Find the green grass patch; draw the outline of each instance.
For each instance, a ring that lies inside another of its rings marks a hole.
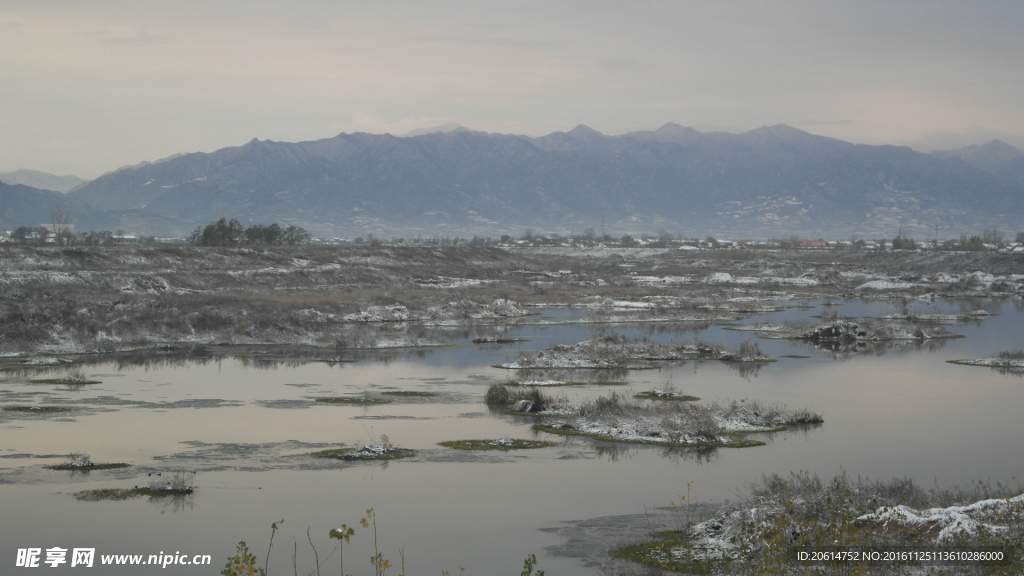
[[[699,448],[704,447],[745,448],[765,445],[765,443],[743,437],[743,435],[735,432],[726,432],[720,433],[721,437],[730,440],[730,442],[711,442],[689,443],[665,441],[627,439],[611,435],[582,432],[578,430],[540,424],[536,424],[531,427],[535,430],[557,435],[580,436],[589,437],[596,440],[611,442],[661,446]],[[769,432],[785,430],[785,427],[777,430],[773,429],[758,432]]]
[[[126,463],[116,463],[94,464],[82,465],[68,464],[64,464],[45,466],[46,469],[65,471],[85,471],[104,470],[121,469],[130,467],[133,465]]]
[[[475,440],[457,440],[440,442],[439,445],[453,449],[466,450],[500,450],[504,451],[522,449],[534,449],[554,446],[558,443],[548,441],[517,439],[509,439],[488,440],[477,439]]]
[[[7,406],[2,409],[5,411],[31,413],[61,413],[74,411],[72,408],[48,406]]]
[[[401,397],[429,397],[438,396],[439,394],[434,392],[418,391],[384,391],[380,394]]]
[[[191,494],[195,491],[191,488],[173,489],[157,489],[145,487],[135,487],[128,489],[98,489],[82,491],[74,494],[75,498],[80,501],[121,501],[141,497],[158,498],[172,496],[182,496]]]
[[[646,542],[626,545],[612,549],[608,553],[614,558],[630,561],[668,571],[690,574],[710,574],[716,563],[703,561],[692,561],[684,555],[672,555],[672,549],[686,547],[690,540],[685,531],[663,531],[650,534],[651,540]]]
[[[688,402],[699,401],[701,398],[690,395],[680,394],[661,394],[656,391],[649,391],[634,395],[634,398],[641,399],[669,401],[681,401]]]
[[[353,405],[371,405],[388,404],[392,402],[392,401],[388,399],[367,397],[326,397],[324,398],[316,398],[315,401],[319,403]]]

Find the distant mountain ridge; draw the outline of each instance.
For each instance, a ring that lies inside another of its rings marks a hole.
[[[6,173],[0,173],[0,182],[12,185],[20,184],[39,189],[50,190],[65,193],[87,181],[72,175],[59,176],[35,170],[22,169]]]
[[[993,174],[997,174],[1005,169],[1007,165],[1024,156],[1024,152],[998,139],[995,139],[984,145],[974,145],[954,150],[932,152],[932,155],[942,158],[948,158],[957,157],[969,164]]]
[[[14,230],[22,226],[34,228],[50,223],[53,209],[61,205],[74,224],[80,219],[91,213],[91,209],[76,199],[71,199],[56,191],[39,189],[20,184],[8,184],[0,181],[0,230]]]
[[[457,235],[519,233],[528,227],[539,232],[580,232],[589,227],[615,234],[665,230],[696,236],[711,234],[758,237],[799,234],[830,237],[893,236],[898,232],[931,236],[937,223],[948,235],[995,226],[1014,232],[1024,227],[1024,158],[999,143],[925,155],[904,147],[858,145],[780,125],[735,134],[699,131],[668,123],[657,130],[607,136],[584,125],[539,137],[493,134],[453,126],[408,137],[354,133],[321,140],[292,143],[257,140],[209,153],[184,154],[111,172],[75,189],[68,195],[93,209],[78,225],[160,235],[182,235],[222,215],[242,222],[294,224],[325,236],[445,234]]]

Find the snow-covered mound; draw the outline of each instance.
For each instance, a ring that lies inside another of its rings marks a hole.
[[[504,364],[500,367],[512,369],[555,368],[638,368],[647,367],[651,361],[667,361],[697,358],[728,359],[743,359],[730,357],[725,350],[701,343],[662,344],[640,339],[633,339],[617,335],[608,335],[591,338],[575,344],[560,344],[532,354],[523,354],[516,361]]]
[[[919,324],[905,320],[883,321],[862,321],[838,320],[795,335],[794,338],[816,342],[821,341],[849,341],[860,340],[873,341],[896,340],[919,340],[956,337],[941,326]]]
[[[917,510],[902,505],[881,507],[873,513],[858,517],[857,521],[879,525],[882,531],[891,532],[898,528],[904,528],[928,537],[936,543],[954,542],[966,537],[976,536],[982,531],[992,534],[1004,533],[1010,529],[996,521],[1004,521],[1013,514],[1020,515],[1024,510],[1024,494],[1011,498],[982,500],[966,506],[955,506]]]
[[[742,402],[699,404],[677,402],[648,404],[621,401],[619,395],[613,394],[580,407],[576,415],[563,421],[556,427],[568,433],[594,436],[614,441],[695,445],[717,445],[744,444],[745,440],[729,434],[737,432],[765,432],[792,425],[822,423],[821,416],[806,410],[793,410],[779,405],[764,405],[757,402]]]

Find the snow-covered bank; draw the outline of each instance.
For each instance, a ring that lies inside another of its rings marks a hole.
[[[762,444],[737,435],[743,433],[776,431],[787,426],[806,424],[820,424],[823,420],[821,416],[807,410],[795,410],[775,405],[768,406],[755,402],[742,401],[727,403],[696,404],[687,402],[653,403],[643,404],[626,401],[614,393],[578,408],[577,414],[552,425],[537,425],[538,429],[561,434],[581,435],[610,441],[681,446],[703,446],[742,447]]]
[[[985,358],[983,359],[953,360],[949,362],[963,365],[992,367],[999,368],[1003,368],[1024,369],[1024,360],[1014,360],[998,358]]]
[[[559,344],[542,351],[521,354],[517,360],[499,365],[508,369],[574,368],[609,369],[613,368],[638,369],[649,368],[661,362],[694,359],[706,359],[745,362],[765,362],[771,360],[762,354],[756,345],[744,344],[736,351],[729,351],[700,341],[663,344],[641,339],[633,339],[618,335],[597,336],[575,344]]]
[[[802,575],[830,573],[843,567],[868,566],[868,562],[839,564],[800,562],[793,557],[794,550],[908,550],[914,547],[930,550],[964,550],[970,547],[987,546],[1010,555],[1013,567],[1022,560],[1019,542],[1024,533],[1024,497],[1004,487],[977,484],[968,492],[935,488],[925,491],[906,478],[885,482],[849,479],[844,473],[826,483],[807,473],[791,473],[788,478],[775,475],[764,477],[751,488],[752,495],[735,505],[725,505],[700,522],[683,526],[676,531],[661,532],[645,542],[618,548],[612,555],[679,572],[698,572],[716,575],[772,573],[784,565],[787,574]],[[952,572],[934,571],[941,563],[891,562],[870,565],[870,574],[1009,574],[1017,571],[997,572],[979,562],[957,565]]]

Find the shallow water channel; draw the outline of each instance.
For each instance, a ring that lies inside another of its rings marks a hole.
[[[976,300],[910,304],[922,313],[985,309],[993,315],[977,322],[946,327],[966,337],[841,357],[790,341],[761,339],[716,325],[668,324],[521,326],[502,332],[526,341],[478,346],[469,339],[490,329],[439,333],[455,346],[360,357],[358,362],[265,363],[243,356],[176,361],[169,357],[0,371],[0,402],[4,406],[63,406],[75,410],[55,415],[0,411],[0,574],[14,573],[18,548],[95,548],[99,554],[211,554],[213,565],[92,569],[101,574],[218,574],[239,540],[246,540],[263,567],[273,522],[285,520],[274,536],[270,574],[293,574],[293,551],[300,575],[315,571],[308,527],[325,575],[339,573],[339,556],[327,531],[344,523],[357,529],[344,555],[346,573],[372,574],[373,531],[357,525],[368,507],[376,511],[378,548],[399,573],[403,554],[408,575],[516,573],[528,554],[537,554],[539,568],[559,576],[596,574],[609,544],[649,525],[686,523],[685,512],[670,513],[667,506],[687,490],[699,505],[735,500],[761,475],[807,469],[827,479],[841,472],[874,478],[911,477],[927,487],[985,481],[1017,484],[1024,476],[1024,379],[1020,375],[949,364],[945,360],[993,356],[999,350],[1024,348],[1024,308],[1019,301]],[[612,375],[589,371],[525,378],[594,381],[623,378],[628,385],[563,387],[549,391],[573,399],[617,392],[633,394],[672,383],[678,390],[709,400],[752,399],[821,411],[826,423],[815,428],[764,435],[765,447],[700,451],[595,442],[585,438],[535,435],[558,442],[557,447],[506,452],[467,452],[438,447],[439,441],[481,438],[533,438],[533,420],[488,412],[481,399],[489,384],[518,376],[491,365],[516,359],[520,351],[583,340],[599,330],[668,341],[695,338],[731,347],[749,338],[777,362],[746,369],[717,362],[688,362]],[[75,500],[75,492],[100,488],[130,488],[179,470],[195,471],[196,493],[185,497],[91,502]],[[853,316],[877,316],[898,310],[889,302],[840,302],[830,308],[815,300],[803,307],[745,318],[732,324],[779,322],[832,312]],[[310,451],[375,442],[382,433],[416,456],[386,463],[313,459]],[[367,406],[324,405],[313,398],[389,391],[431,392],[434,396],[390,396],[392,404]],[[129,462],[133,468],[83,473],[48,470],[72,451],[88,452],[94,462]],[[102,383],[80,386],[30,383],[32,379],[57,378],[73,370]],[[574,311],[544,310],[542,316],[554,319],[572,318]]]

